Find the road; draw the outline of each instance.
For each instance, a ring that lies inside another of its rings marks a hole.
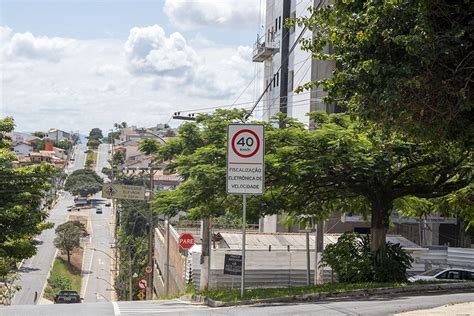
[[[113,243],[113,226],[114,220],[111,207],[106,207],[105,203],[111,200],[102,199],[100,193],[95,196],[96,205],[102,208],[103,214],[97,214],[95,209],[89,209],[89,224],[90,242],[85,247],[83,265],[83,278],[81,294],[85,303],[111,301],[113,289],[112,286],[113,283],[111,269],[114,265],[111,257],[113,257],[113,250],[111,246]],[[104,178],[107,177],[101,173],[103,167],[109,166],[108,161],[110,145],[105,144],[101,144],[98,150],[97,163],[95,167],[97,173]]]
[[[474,293],[456,293],[448,294],[390,297],[384,296],[368,298],[358,298],[354,300],[332,300],[314,303],[288,304],[274,304],[217,308],[210,308],[206,306],[193,304],[181,300],[158,301],[144,301],[61,305],[23,306],[13,306],[0,309],[0,316],[7,315],[11,316],[16,315],[54,316],[59,315],[77,316],[90,315],[112,316],[121,315],[156,315],[160,314],[177,315],[239,315],[246,316],[253,315],[257,316],[266,315],[329,315],[333,316],[346,315],[389,315],[410,310],[433,308],[441,305],[474,301]]]
[[[20,270],[21,279],[17,283],[22,287],[16,294],[13,300],[12,304],[16,305],[23,304],[34,304],[35,292],[40,296],[43,290],[52,264],[56,254],[56,249],[53,243],[55,236],[54,228],[42,232],[38,237],[43,242],[38,247],[37,254],[25,261]],[[63,223],[66,219],[68,215],[66,211],[66,207],[73,204],[73,198],[68,192],[62,192],[56,204],[49,213],[48,221],[57,225]],[[83,168],[85,160],[84,150],[86,149],[85,145],[79,144],[74,152],[75,162],[66,168],[66,172],[69,173],[78,169]]]

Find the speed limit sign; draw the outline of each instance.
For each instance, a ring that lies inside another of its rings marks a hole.
[[[255,124],[231,124],[228,126],[227,165],[227,193],[232,194],[263,194],[264,180],[264,126]]]

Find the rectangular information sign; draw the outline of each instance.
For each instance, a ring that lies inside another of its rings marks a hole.
[[[242,273],[242,255],[225,254],[224,267],[224,274],[237,275],[241,275]]]
[[[117,199],[140,200],[145,200],[145,187],[141,186],[133,186],[129,185],[115,184],[108,183],[103,185],[102,190],[102,198]]]
[[[232,194],[261,195],[264,190],[264,152],[265,148],[264,137],[264,126],[259,124],[228,124],[227,141],[227,193]]]

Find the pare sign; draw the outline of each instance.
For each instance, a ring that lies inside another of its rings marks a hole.
[[[241,194],[256,195],[263,194],[264,184],[264,126],[259,124],[228,124],[227,142],[227,176],[226,180],[227,184],[227,193],[232,194]]]

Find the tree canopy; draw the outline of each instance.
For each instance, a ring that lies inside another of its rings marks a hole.
[[[267,195],[266,207],[273,208],[281,205],[291,214],[324,214],[338,210],[350,211],[371,217],[372,251],[379,249],[384,242],[391,212],[396,209],[403,211],[411,207],[418,207],[422,199],[441,198],[469,186],[473,178],[472,159],[469,151],[455,146],[449,143],[416,143],[406,138],[403,134],[384,131],[374,126],[367,125],[362,128],[347,115],[329,115],[321,113],[311,113],[312,120],[319,126],[316,130],[296,129],[276,129],[267,133],[267,140],[277,139],[283,140],[280,147],[273,152],[267,153],[267,184],[270,188]],[[417,199],[415,204],[405,203],[408,199]]]
[[[337,65],[333,71],[333,77],[308,83],[301,88],[321,86],[329,93],[328,101],[335,101],[356,115],[390,128],[403,131],[420,138],[435,140],[456,140],[468,147],[472,145],[474,130],[473,98],[472,93],[474,55],[473,50],[474,25],[472,21],[474,12],[474,3],[470,1],[426,0],[412,0],[390,1],[335,0],[318,10],[312,10],[309,16],[296,19],[296,23],[307,26],[315,35],[302,41],[302,47],[312,52],[312,58],[323,60],[335,60]]]
[[[15,159],[15,155],[10,150],[11,143],[3,134],[12,131],[14,127],[13,118],[0,119],[0,276],[6,274],[11,263],[30,257],[36,253],[36,246],[31,241],[34,236],[40,234],[42,230],[52,226],[45,222],[48,214],[41,209],[42,199],[50,188],[49,180],[56,172],[54,166],[43,164],[14,168],[12,163]]]
[[[94,139],[99,140],[103,138],[102,130],[99,128],[93,128],[89,133],[88,139]]]
[[[65,184],[64,189],[74,195],[86,196],[94,194],[102,190],[103,179],[94,171],[90,169],[79,169],[70,174],[66,180]]]
[[[58,226],[55,230],[57,236],[54,240],[54,245],[60,250],[67,255],[67,261],[70,265],[70,257],[73,250],[80,247],[80,238],[85,235],[88,235],[84,225],[78,221],[68,221]]]

